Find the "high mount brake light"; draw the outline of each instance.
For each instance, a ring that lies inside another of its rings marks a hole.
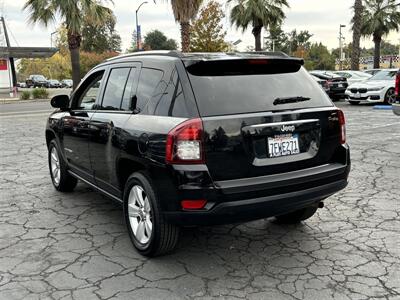
[[[268,60],[264,59],[251,59],[247,60],[248,65],[249,64],[256,65],[263,65],[268,64]]]
[[[167,135],[166,150],[166,162],[170,164],[204,164],[205,162],[203,146],[203,128],[202,121],[198,118],[194,119],[190,119],[180,124],[171,130]]]
[[[346,134],[345,117],[343,111],[339,109],[338,112],[338,117],[340,129],[340,142],[341,144],[345,144],[346,142]]]

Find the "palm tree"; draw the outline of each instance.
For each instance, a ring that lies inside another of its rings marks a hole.
[[[362,36],[372,36],[375,45],[374,54],[374,68],[380,68],[380,50],[382,37],[388,34],[393,30],[399,31],[400,25],[400,3],[396,0],[364,0],[364,8],[362,14],[362,23],[361,30]]]
[[[230,16],[231,25],[234,24],[237,28],[241,28],[244,32],[250,24],[252,27],[252,33],[255,38],[255,51],[261,51],[261,32],[263,27],[267,28],[269,26],[281,23],[285,17],[283,10],[283,6],[289,7],[288,0],[229,0],[228,2],[236,1],[236,5],[232,8]]]
[[[70,51],[71,57],[73,88],[77,86],[80,81],[80,63],[79,50],[82,38],[81,34],[81,30],[85,17],[95,23],[101,23],[111,12],[111,10],[102,5],[96,0],[77,0],[73,1],[61,0],[27,0],[23,9],[30,11],[29,21],[33,23],[40,23],[47,27],[51,21],[55,21],[56,17],[61,17],[67,30],[68,47]]]
[[[190,48],[190,21],[196,16],[203,1],[204,0],[171,0],[172,9],[174,14],[175,20],[180,23],[181,31],[181,43],[183,52],[189,52]]]
[[[362,13],[363,9],[362,0],[355,0],[354,7],[353,5],[354,13],[352,21],[353,27],[352,25],[353,33],[352,51],[351,54],[351,69],[354,70],[359,70],[360,48],[361,31],[362,21]]]

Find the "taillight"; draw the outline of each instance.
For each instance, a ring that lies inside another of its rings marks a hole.
[[[203,129],[202,120],[198,119],[190,119],[180,124],[169,132],[167,136],[166,149],[166,162],[170,164],[204,164],[205,162],[203,146]]]
[[[340,131],[340,142],[341,144],[345,144],[346,142],[346,132],[345,121],[345,117],[343,111],[339,109],[338,112],[338,116]]]
[[[396,77],[395,88],[395,94],[398,98],[400,95],[400,72],[398,72]]]

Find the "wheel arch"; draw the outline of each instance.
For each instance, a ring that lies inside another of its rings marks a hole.
[[[56,137],[55,133],[51,130],[47,129],[45,134],[46,136],[46,144],[48,148],[50,143],[53,139],[57,138]]]
[[[136,172],[144,170],[147,170],[147,167],[143,163],[136,161],[133,160],[129,158],[120,158],[117,163],[117,170],[118,182],[121,189],[123,191],[125,187],[125,185],[130,175]]]

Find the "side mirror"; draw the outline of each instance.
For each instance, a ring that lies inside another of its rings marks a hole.
[[[70,99],[68,95],[55,95],[51,100],[51,106],[55,108],[59,108],[62,110],[64,110],[68,108],[69,106]]]

